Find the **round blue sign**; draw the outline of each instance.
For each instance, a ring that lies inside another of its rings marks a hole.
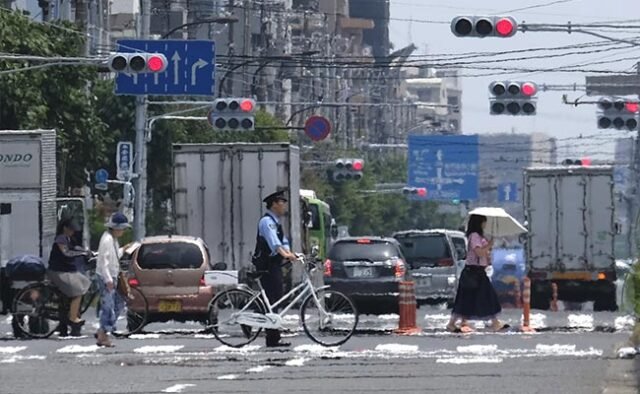
[[[102,184],[107,183],[109,175],[106,169],[100,169],[96,171],[95,176],[96,183]]]
[[[331,125],[328,119],[324,117],[320,116],[310,116],[305,123],[305,128],[304,126],[305,134],[313,141],[320,141],[325,139],[330,134],[331,130]]]

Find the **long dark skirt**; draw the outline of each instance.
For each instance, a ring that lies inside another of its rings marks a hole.
[[[471,320],[488,320],[496,317],[497,314],[501,312],[501,306],[494,288],[485,271],[485,267],[473,266],[466,266],[462,272],[459,282],[455,301],[452,313],[463,318]],[[470,288],[465,286],[465,276],[473,276],[475,279],[476,286]]]

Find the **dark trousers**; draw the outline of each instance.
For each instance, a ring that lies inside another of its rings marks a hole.
[[[263,287],[267,295],[268,300],[272,305],[280,299],[283,295],[283,278],[281,262],[279,258],[277,262],[274,261],[269,264],[268,274],[263,275],[260,279],[262,287]],[[266,340],[267,346],[276,344],[281,340],[280,330],[266,329]],[[277,312],[278,308],[273,308],[273,312]]]

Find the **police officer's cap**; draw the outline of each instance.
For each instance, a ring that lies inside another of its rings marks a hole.
[[[263,203],[270,204],[277,201],[288,201],[286,197],[285,196],[286,190],[280,190],[269,195],[263,199]]]

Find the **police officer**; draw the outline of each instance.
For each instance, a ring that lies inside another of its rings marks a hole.
[[[258,224],[258,231],[254,259],[254,263],[258,271],[268,271],[260,279],[261,283],[271,304],[277,302],[283,295],[283,283],[282,264],[287,260],[292,261],[296,260],[296,256],[290,251],[290,244],[284,233],[281,223],[281,219],[287,212],[287,201],[284,190],[270,194],[263,201],[266,205],[267,211]],[[266,347],[288,347],[290,343],[281,342],[280,330],[266,329]]]

